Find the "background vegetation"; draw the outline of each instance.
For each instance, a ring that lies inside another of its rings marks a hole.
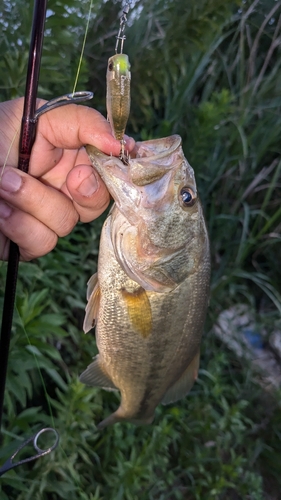
[[[116,396],[84,387],[76,378],[96,352],[94,334],[82,335],[87,278],[95,271],[101,220],[78,226],[69,237],[63,239],[52,253],[35,262],[21,265],[7,387],[4,443],[0,451],[0,462],[4,460],[19,443],[44,425],[53,425],[61,435],[60,446],[52,455],[10,472],[0,479],[0,500],[113,500],[157,499],[276,500],[281,498],[281,431],[280,390],[264,390],[259,383],[262,378],[245,359],[240,359],[215,337],[213,328],[221,311],[243,303],[255,319],[257,332],[266,332],[267,337],[280,328],[281,292],[280,242],[281,212],[280,204],[281,134],[281,1],[267,0],[144,0],[135,2],[130,12],[125,49],[132,63],[132,109],[128,132],[140,139],[159,137],[176,132],[181,134],[187,158],[194,167],[210,233],[213,270],[211,300],[202,348],[200,377],[190,395],[178,404],[158,409],[152,426],[138,428],[128,424],[118,425],[97,433],[95,423],[117,406]],[[85,0],[49,0],[40,84],[40,97],[49,98],[72,90],[86,24],[89,2]],[[0,93],[2,101],[23,94],[33,2],[20,0],[2,0],[0,19]],[[106,62],[114,50],[115,35],[119,25],[120,1],[94,1],[85,55],[77,89],[95,90],[94,106],[104,113]],[[5,267],[0,266],[0,281],[4,283]]]

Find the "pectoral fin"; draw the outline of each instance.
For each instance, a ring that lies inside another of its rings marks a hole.
[[[118,390],[110,378],[105,372],[99,360],[99,356],[95,356],[94,360],[80,376],[79,378],[81,382],[87,385],[91,386],[100,387],[106,390],[112,391],[113,390]]]
[[[83,327],[84,332],[86,333],[90,330],[95,326],[96,319],[98,315],[100,300],[100,289],[96,273],[90,279],[88,283],[87,295],[88,301],[86,308],[86,312]]]
[[[182,375],[177,381],[166,393],[161,403],[165,405],[176,401],[186,396],[191,389],[193,385],[195,380],[197,379],[200,359],[200,350],[198,352]]]
[[[90,297],[96,286],[98,282],[98,274],[96,273],[92,275],[87,284],[87,299],[88,301]]]

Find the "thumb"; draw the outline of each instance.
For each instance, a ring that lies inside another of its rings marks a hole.
[[[105,185],[96,171],[91,166],[82,164],[73,168],[69,173],[66,179],[65,189],[62,190],[72,198],[75,208],[79,215],[80,221],[85,222],[89,222],[97,218],[107,207],[110,200],[110,196]]]

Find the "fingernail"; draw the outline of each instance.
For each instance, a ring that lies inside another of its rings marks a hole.
[[[78,192],[84,196],[90,197],[91,196],[97,191],[99,184],[97,179],[93,172],[90,176],[83,181],[82,182],[78,188]]]
[[[1,188],[6,191],[9,192],[15,192],[19,190],[21,186],[22,182],[22,178],[15,172],[10,170],[6,170],[3,174],[1,181]]]
[[[0,218],[4,219],[8,218],[11,214],[12,210],[10,206],[9,206],[5,203],[1,201],[0,202]]]

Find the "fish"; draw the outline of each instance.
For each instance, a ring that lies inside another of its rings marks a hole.
[[[96,341],[99,353],[80,377],[82,383],[112,391],[121,391],[121,402],[116,411],[102,421],[97,427],[101,430],[108,425],[125,421],[137,424],[152,424],[157,405],[172,403],[186,396],[198,375],[201,339],[209,298],[210,268],[210,252],[209,239],[201,203],[198,196],[194,172],[183,154],[180,135],[173,135],[166,138],[137,142],[128,164],[124,164],[120,159],[106,155],[93,146],[85,147],[93,165],[101,176],[113,198],[114,203],[102,228],[98,261],[98,271],[89,279],[87,291],[87,303],[84,324],[85,334],[95,326]]]
[[[108,62],[106,78],[107,82],[106,103],[108,119],[111,125],[114,137],[118,140],[122,142],[130,111],[130,84],[131,80],[130,65],[128,57],[126,54],[120,53],[122,54],[116,54],[109,58]]]

